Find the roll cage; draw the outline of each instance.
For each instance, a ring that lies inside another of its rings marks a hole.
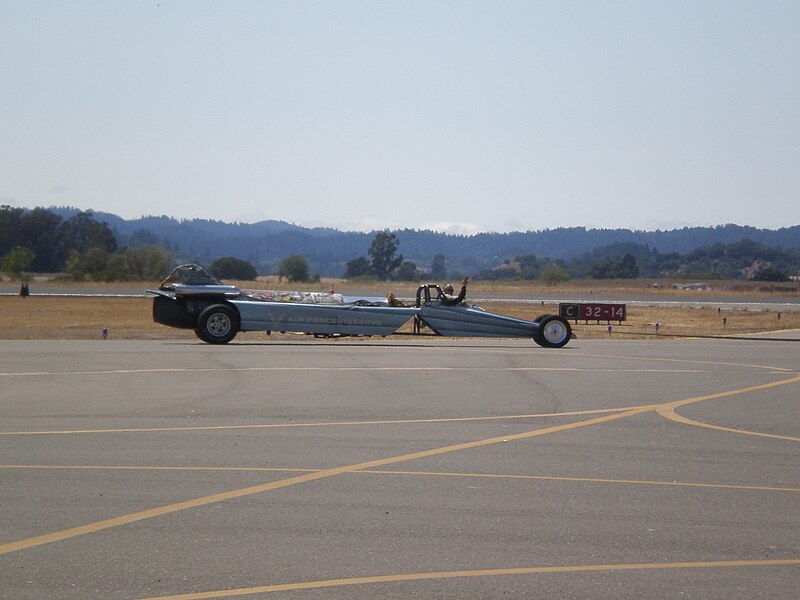
[[[423,284],[418,287],[416,294],[416,301],[415,306],[420,307],[434,303],[440,303],[444,295],[442,290],[438,284]],[[435,298],[433,293],[433,292],[435,292]]]

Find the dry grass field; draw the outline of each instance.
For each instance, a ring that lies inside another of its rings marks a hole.
[[[152,301],[148,298],[51,297],[33,295],[27,298],[12,296],[0,296],[0,339],[102,339],[102,332],[105,327],[111,339],[196,339],[193,332],[166,327],[153,323],[151,314]],[[720,312],[713,308],[668,308],[652,305],[628,305],[627,320],[620,324],[613,322],[611,336],[615,338],[635,339],[655,336],[658,322],[660,338],[670,339],[674,336],[732,336],[800,329],[800,311],[786,311],[779,314],[770,310],[724,310]],[[499,301],[482,304],[483,309],[527,319],[546,313],[558,314],[558,303],[546,304]],[[470,286],[470,295],[490,296],[494,293],[522,293],[535,296],[537,291],[552,294],[554,290],[533,284],[496,285],[477,283]],[[576,335],[583,339],[609,336],[607,323],[587,324],[581,322],[572,325]],[[313,285],[297,287],[318,290],[333,287],[347,295],[347,282],[324,281]],[[256,282],[239,282],[243,287],[286,288],[286,283],[281,284],[273,279]],[[586,292],[586,284],[573,284],[555,291],[565,297],[578,292]],[[394,291],[400,297],[408,298],[414,296],[414,284],[399,285]],[[750,297],[761,295],[769,298],[770,293],[759,294],[758,290],[745,288],[740,290],[725,290],[726,295],[746,294]],[[148,287],[141,284],[108,284],[110,294],[116,288]],[[241,339],[265,339],[264,333],[246,333]],[[596,291],[613,291],[617,293],[626,291],[615,285],[604,289],[596,287]],[[643,293],[646,283],[628,289],[632,293]],[[662,293],[667,297],[677,293],[665,288]],[[383,295],[386,286],[375,290],[375,295]]]

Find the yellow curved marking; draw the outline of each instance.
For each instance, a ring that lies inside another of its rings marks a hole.
[[[390,575],[358,577],[268,585],[244,588],[152,597],[139,600],[204,600],[265,593],[338,587],[357,585],[474,577],[543,574],[629,571],[640,570],[658,570],[759,567],[772,566],[800,566],[800,559],[776,559],[774,560],[742,560],[651,563],[552,566],[431,572],[425,573],[406,573]]]
[[[522,433],[490,438],[382,459],[344,466],[301,475],[281,480],[196,498],[122,516],[0,545],[0,555],[58,541],[192,508],[317,480],[334,476],[397,463],[431,457],[453,452],[535,437],[621,419],[653,410],[654,406],[645,406],[631,410],[573,423],[564,424]]]
[[[186,427],[156,428],[87,429],[83,430],[52,430],[17,432],[0,432],[0,436],[60,435],[67,434],[114,433],[138,433],[243,429],[262,429],[312,427],[327,427],[373,425],[400,424],[419,424],[482,421],[509,420],[515,420],[569,416],[576,416],[626,411],[638,407],[628,407],[575,411],[556,413],[547,413],[477,417],[464,417],[417,419],[362,421],[349,421],[310,423],[259,424],[247,425],[192,426]]]
[[[667,407],[673,408],[687,404],[767,389],[800,381],[800,376],[785,380],[692,398],[664,404],[643,406],[626,411],[582,421],[516,434],[491,438],[428,450],[310,473],[264,484],[229,491],[180,502],[56,532],[0,545],[0,554],[4,554],[107,529],[167,514],[249,495],[352,472],[464,450],[535,437],[624,418]]]
[[[240,497],[326,478],[345,473],[349,473],[396,463],[420,459],[458,451],[525,439],[617,420],[640,414],[666,406],[676,406],[776,387],[800,381],[800,376],[790,379],[687,399],[662,405],[650,405],[587,420],[516,434],[491,438],[429,450],[329,469],[268,483],[197,498],[68,529],[0,545],[0,554],[3,554],[103,530],[159,516]]]
[[[675,411],[678,407],[695,402],[722,397],[729,395],[725,393],[715,394],[697,399],[682,400],[664,404],[656,408],[656,413],[663,417],[676,422],[688,425],[709,429],[760,437],[798,442],[800,442],[800,438],[796,437],[756,432],[725,427],[701,422],[689,419],[678,415]],[[754,391],[768,389],[777,386],[800,382],[800,376],[789,379],[747,388],[742,391]]]

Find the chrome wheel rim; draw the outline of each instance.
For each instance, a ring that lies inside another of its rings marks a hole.
[[[215,337],[223,337],[229,333],[232,327],[231,321],[229,317],[221,313],[217,313],[210,316],[207,322],[207,329],[209,333]]]
[[[559,344],[565,340],[568,334],[567,329],[563,322],[557,320],[553,320],[547,323],[543,331],[543,336],[546,341],[551,344]]]

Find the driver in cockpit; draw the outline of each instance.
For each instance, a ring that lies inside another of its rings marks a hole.
[[[467,286],[471,278],[466,275],[463,279],[461,288],[459,294],[454,297],[454,287],[450,284],[445,285],[443,289],[443,295],[440,303],[444,306],[455,306],[463,304],[465,300],[467,291]]]

